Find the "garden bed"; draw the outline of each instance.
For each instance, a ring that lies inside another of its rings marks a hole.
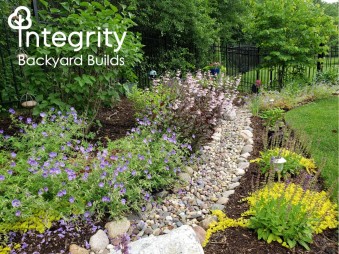
[[[275,254],[276,253],[282,254],[299,253],[312,253],[316,254],[325,253],[338,253],[338,235],[337,229],[323,231],[324,233],[316,235],[313,237],[314,242],[310,246],[311,250],[308,251],[299,246],[295,248],[295,252],[282,246],[282,245],[276,242],[269,244],[262,240],[258,240],[256,232],[245,228],[237,227],[231,227],[224,231],[213,234],[204,250],[206,254],[217,254],[221,253],[225,254],[244,253],[258,254],[269,253]],[[230,218],[239,218],[248,208],[247,202],[242,202],[241,200],[249,195],[256,187],[258,180],[262,182],[266,181],[260,173],[259,165],[255,163],[251,163],[249,168],[244,176],[240,179],[240,185],[236,190],[235,194],[231,196],[229,201],[224,210],[225,214]],[[263,136],[267,134],[263,125],[264,121],[258,117],[252,117],[252,125],[254,137],[254,144],[253,151],[251,155],[251,159],[257,158],[264,147],[263,142]],[[318,180],[316,188],[323,189],[321,180]]]

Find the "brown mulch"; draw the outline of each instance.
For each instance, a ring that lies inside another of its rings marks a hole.
[[[113,108],[102,108],[99,112],[96,119],[100,121],[101,126],[95,125],[91,128],[91,131],[96,133],[96,137],[94,141],[99,141],[106,145],[107,139],[108,138],[111,140],[116,140],[125,136],[128,131],[136,125],[135,112],[132,102],[126,98],[122,98]]]
[[[213,234],[207,246],[204,248],[205,254],[243,254],[247,253],[256,254],[290,254],[294,253],[303,254],[333,254],[338,253],[338,229],[327,230],[323,233],[314,236],[314,242],[310,245],[311,251],[308,251],[299,246],[293,250],[285,248],[275,241],[269,244],[262,240],[258,240],[256,232],[243,228],[238,227],[236,228],[229,228],[224,231]],[[237,186],[235,193],[230,198],[224,211],[227,216],[231,218],[239,218],[243,212],[247,211],[248,207],[247,202],[241,202],[242,199],[250,194],[256,187],[258,182],[263,182],[265,181],[264,177],[260,174],[259,168],[257,164],[251,163],[249,168],[245,174],[241,179],[239,188]],[[250,160],[259,157],[259,151],[263,151],[263,135],[268,135],[263,127],[263,120],[257,117],[252,117],[252,125],[254,137],[254,147]],[[320,180],[318,185],[321,185]]]

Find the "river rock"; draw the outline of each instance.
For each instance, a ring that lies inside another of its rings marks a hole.
[[[92,250],[96,252],[99,252],[100,250],[104,250],[109,243],[109,240],[106,234],[103,230],[98,230],[96,234],[93,235],[90,239],[89,243],[91,247]]]
[[[105,228],[107,229],[109,237],[112,238],[114,238],[127,232],[130,227],[130,221],[126,218],[122,218],[121,220],[115,221],[110,222],[106,223]]]
[[[75,244],[71,244],[69,248],[69,250],[70,254],[89,254],[89,250],[86,249],[79,246]]]

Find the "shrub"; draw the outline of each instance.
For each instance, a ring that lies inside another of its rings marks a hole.
[[[272,157],[276,157],[280,156],[286,159],[286,162],[280,175],[284,176],[287,174],[299,174],[300,170],[304,169],[310,174],[315,172],[316,166],[313,159],[308,159],[296,153],[283,148],[276,148],[274,149],[270,149],[260,153],[260,158],[255,159],[250,161],[251,162],[259,163],[261,171],[266,174],[270,171],[272,165],[271,164]]]
[[[327,195],[324,191],[318,192],[303,189],[302,187],[295,184],[276,183],[269,184],[262,189],[255,192],[250,196],[244,199],[249,203],[249,210],[245,212],[242,216],[250,216],[248,223],[248,227],[257,231],[258,235],[258,239],[263,239],[269,242],[276,241],[289,248],[293,248],[298,243],[309,250],[308,243],[311,243],[313,234],[317,234],[328,228],[335,228],[338,226],[337,215],[337,205],[331,203]]]

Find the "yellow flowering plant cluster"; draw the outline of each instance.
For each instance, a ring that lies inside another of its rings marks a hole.
[[[221,210],[215,210],[211,213],[216,216],[217,216],[218,220],[218,222],[215,221],[210,224],[208,229],[206,233],[206,237],[202,247],[206,246],[212,234],[219,231],[222,231],[230,227],[247,227],[248,223],[246,219],[243,218],[235,219],[228,218]]]
[[[269,242],[276,241],[289,248],[293,248],[298,243],[309,250],[308,244],[312,242],[312,238],[313,234],[318,234],[329,228],[336,228],[338,225],[337,214],[337,205],[331,202],[326,192],[317,192],[309,190],[305,190],[300,186],[295,184],[277,183],[272,183],[267,185],[262,189],[255,192],[244,200],[248,202],[250,206],[249,210],[241,215],[246,217],[251,216],[248,220],[248,227],[257,231],[258,235],[258,239],[263,239]]]
[[[266,174],[268,173],[271,167],[271,161],[272,157],[280,156],[286,159],[286,162],[280,175],[285,176],[287,173],[292,174],[299,174],[300,170],[305,169],[309,174],[316,173],[316,166],[314,160],[306,158],[301,155],[286,149],[282,148],[274,148],[276,149],[271,149],[261,152],[260,153],[260,157],[250,161],[252,163],[258,163],[262,172]]]

